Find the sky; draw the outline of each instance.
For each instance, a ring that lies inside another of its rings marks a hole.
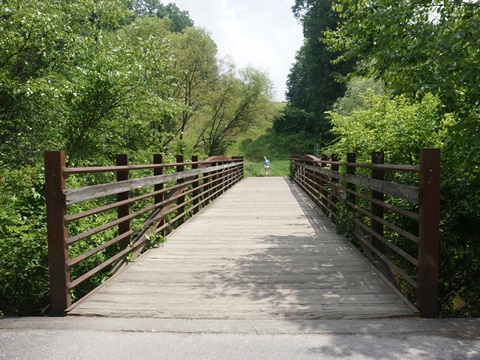
[[[205,28],[217,45],[219,57],[230,56],[240,69],[249,66],[267,72],[274,84],[275,100],[284,102],[285,96],[287,76],[294,61],[296,53],[301,47],[303,40],[302,28],[299,22],[295,19],[291,10],[294,0],[164,0],[163,4],[174,3],[182,10],[186,10],[197,27]]]

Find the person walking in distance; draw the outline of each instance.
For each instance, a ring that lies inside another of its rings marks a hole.
[[[263,163],[265,171],[265,176],[268,176],[268,171],[271,165],[270,166],[270,161],[268,160],[266,156],[264,156],[264,161]]]

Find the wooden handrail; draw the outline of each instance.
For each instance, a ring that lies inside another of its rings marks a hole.
[[[50,274],[51,302],[50,315],[55,316],[64,316],[92,292],[72,302],[71,291],[97,274],[102,271],[114,272],[121,268],[121,264],[135,258],[145,246],[151,236],[167,234],[167,230],[179,225],[185,221],[187,215],[192,216],[199,210],[243,178],[244,173],[243,157],[232,158],[217,156],[201,161],[194,157],[191,162],[183,162],[183,156],[178,156],[175,163],[164,164],[162,155],[154,155],[154,164],[138,165],[129,165],[127,155],[117,155],[116,160],[117,166],[70,168],[66,168],[65,155],[63,151],[45,152],[45,165],[48,243]],[[109,173],[116,173],[116,182],[96,184],[74,188],[67,188],[67,176],[74,175]],[[83,272],[75,271],[82,262],[92,260],[93,265]],[[146,176],[135,177],[135,171],[152,170],[153,176]],[[102,216],[106,220],[99,224],[91,220]],[[95,262],[92,257],[99,256],[102,252],[106,252],[102,259]],[[171,169],[167,174],[163,169]],[[116,216],[111,212],[116,210]]]
[[[314,202],[325,215],[335,224],[350,227],[350,234],[355,236],[364,254],[394,286],[398,290],[404,288],[399,285],[400,278],[416,292],[416,299],[410,299],[415,303],[421,317],[438,317],[438,288],[440,189],[440,153],[438,149],[421,149],[420,154],[420,162],[418,166],[383,164],[383,153],[372,153],[372,164],[357,163],[355,154],[348,154],[345,162],[338,161],[335,155],[330,160],[324,155],[321,160],[311,155],[291,157],[291,177]],[[388,181],[388,171],[418,174],[417,184],[401,184]],[[356,168],[371,170],[371,177],[362,176],[357,173]],[[408,229],[401,226],[410,221],[410,225]],[[347,170],[340,172],[341,166]]]

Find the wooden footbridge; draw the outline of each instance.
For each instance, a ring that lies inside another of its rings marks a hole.
[[[283,318],[306,319],[333,318],[354,318],[413,315],[411,311],[382,279],[368,262],[343,236],[336,234],[334,227],[325,216],[320,215],[295,185],[288,180],[280,177],[265,178],[246,178],[170,235],[166,243],[136,260],[123,273],[106,284],[87,300],[73,310],[71,314],[103,316],[145,316],[196,319],[268,319]]]
[[[376,237],[390,251],[381,253],[380,247],[369,239],[360,251],[344,236],[337,233],[331,219],[340,218],[341,202],[348,203],[348,195],[359,190],[351,185],[362,182],[359,175],[345,179],[337,167],[341,163],[309,157],[292,161],[293,180],[282,177],[243,178],[243,159],[212,158],[200,163],[195,159],[187,165],[180,156],[174,164],[165,164],[157,157],[154,165],[131,166],[125,157],[117,157],[117,166],[108,168],[65,168],[63,152],[46,153],[47,191],[57,195],[47,198],[52,296],[52,315],[177,318],[182,319],[347,319],[419,316],[435,317],[436,283],[427,285],[427,290],[421,289],[422,282],[437,271],[436,265],[424,267],[422,258],[433,259],[421,246],[416,260],[397,244],[387,244],[387,237],[375,231]],[[117,182],[69,189],[65,180],[67,175],[112,171],[117,173]],[[72,290],[86,284],[105,269],[116,274],[77,302],[71,299]],[[71,225],[113,210],[117,217],[106,224],[93,224],[87,231],[74,233]],[[394,250],[408,260],[412,258],[418,271],[414,280],[390,255]],[[420,187],[394,185],[395,191],[383,188],[384,194],[399,193],[408,198],[423,195]],[[403,283],[410,283],[418,293],[416,308],[401,294]],[[160,235],[166,236],[166,241],[138,256],[148,240]],[[74,267],[95,258],[100,257],[100,263],[84,273],[74,272]],[[410,217],[426,218],[421,206],[419,215],[390,204],[384,207]],[[420,234],[408,235],[406,231],[398,229],[401,234],[421,244],[425,229],[420,221]],[[154,176],[131,178],[133,171],[142,172],[147,168],[154,170]],[[69,212],[68,206],[87,202],[92,207]],[[385,228],[395,226],[380,218],[376,212],[372,217]],[[388,182],[379,180],[370,184],[376,191]],[[357,225],[354,231],[365,238],[365,229]],[[400,169],[421,173],[421,166]],[[99,241],[98,233],[104,238],[110,229],[110,239]],[[106,203],[98,203],[94,199],[109,198]],[[374,266],[367,258],[375,264],[382,260],[383,266]],[[145,193],[137,189],[151,187]],[[406,282],[395,281],[405,276]],[[162,171],[173,167],[175,172]],[[345,188],[340,184],[348,179]]]

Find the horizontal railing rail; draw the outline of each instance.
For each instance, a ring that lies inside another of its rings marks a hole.
[[[316,205],[339,229],[354,236],[363,253],[404,297],[412,299],[421,317],[438,317],[438,274],[439,252],[440,192],[440,154],[438,149],[421,149],[420,154],[420,164],[416,166],[383,164],[384,153],[372,153],[372,164],[357,163],[355,154],[348,154],[345,162],[338,161],[335,155],[330,159],[325,155],[320,159],[310,155],[291,158],[291,176]]]
[[[51,304],[51,316],[63,316],[95,291],[94,287],[102,281],[94,277],[106,277],[120,270],[123,266],[137,257],[153,238],[160,242],[173,229],[182,223],[244,177],[243,158],[239,157],[230,158],[219,156],[200,161],[194,156],[190,162],[185,162],[182,155],[178,155],[175,163],[164,163],[161,155],[154,155],[154,164],[142,165],[129,165],[127,155],[117,155],[116,166],[72,168],[66,168],[65,154],[61,151],[45,152],[45,168]],[[83,291],[77,290],[76,298],[72,300],[72,291],[84,286]],[[105,178],[109,180],[96,183]],[[80,180],[82,176],[89,179]]]

